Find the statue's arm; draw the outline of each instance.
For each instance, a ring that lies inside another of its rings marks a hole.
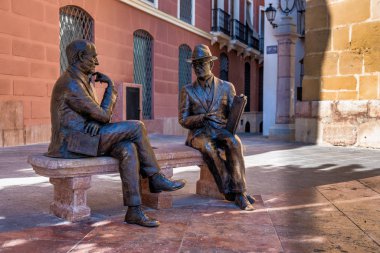
[[[190,129],[199,128],[204,126],[204,119],[205,115],[204,114],[192,115],[189,113],[191,112],[190,107],[190,99],[185,87],[183,87],[181,91],[179,105],[179,117],[178,115],[180,125],[186,129]]]
[[[117,92],[113,84],[112,85],[108,85],[106,89],[105,90],[102,101],[100,107],[108,111],[110,111],[111,115],[115,106],[117,97]]]
[[[96,78],[95,80],[96,82],[107,83],[107,87],[103,96],[102,102],[101,103],[101,107],[104,108],[110,109],[112,115],[112,112],[116,103],[117,96],[117,92],[114,86],[114,84],[112,80],[106,75],[102,73],[98,72],[96,72]]]
[[[88,120],[92,120],[101,123],[107,123],[111,120],[113,106],[116,100],[116,92],[113,86],[107,86],[101,105],[95,102],[84,89],[84,87],[74,81],[69,84],[68,92],[65,95],[65,100],[68,106]]]

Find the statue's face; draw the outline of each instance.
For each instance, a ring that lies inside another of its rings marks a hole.
[[[88,47],[83,55],[83,56],[81,64],[82,69],[85,74],[94,74],[95,72],[95,67],[100,64],[99,63],[97,58],[97,54],[95,46],[91,45],[93,46]]]
[[[209,76],[213,73],[211,72],[213,64],[212,61],[196,61],[192,63],[194,71],[198,79],[199,78],[204,78]]]

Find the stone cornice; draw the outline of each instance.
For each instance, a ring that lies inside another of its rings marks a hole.
[[[200,29],[187,23],[182,21],[179,19],[159,10],[151,5],[148,4],[143,1],[139,0],[118,0],[120,1],[131,6],[148,14],[158,18],[174,25],[193,33],[205,38],[211,40],[212,37],[211,34]]]

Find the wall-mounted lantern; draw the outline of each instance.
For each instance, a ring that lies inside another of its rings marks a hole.
[[[274,28],[278,27],[278,25],[273,22],[275,19],[277,10],[276,12],[276,9],[272,6],[271,2],[269,5],[270,6],[265,9],[266,19],[267,17],[267,19],[273,27]]]

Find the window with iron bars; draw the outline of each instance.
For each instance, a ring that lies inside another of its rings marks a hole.
[[[143,30],[138,30],[134,32],[134,60],[133,64],[134,68],[134,83],[142,85],[143,105],[143,119],[152,119],[152,84],[153,68],[152,64],[153,58],[153,37],[147,32]]]
[[[191,83],[192,74],[191,63],[188,63],[186,60],[191,58],[192,52],[191,48],[187,45],[186,44],[182,44],[179,48],[179,69],[178,74],[179,86],[179,93],[184,85]]]
[[[193,8],[193,1],[195,0],[179,0],[179,19],[187,23],[192,24],[193,24],[193,15],[194,11]]]
[[[60,8],[59,12],[60,24],[60,69],[61,73],[65,71],[68,66],[68,62],[66,54],[66,48],[68,44],[77,39],[85,39],[90,41],[94,41],[93,33],[94,27],[94,21],[92,17],[85,11],[77,6],[72,6],[71,5]]]

